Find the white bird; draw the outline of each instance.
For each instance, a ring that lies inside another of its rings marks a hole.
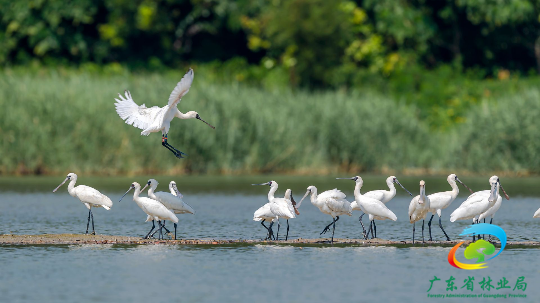
[[[161,203],[175,214],[196,214],[192,207],[183,201],[183,196],[178,190],[176,186],[176,182],[172,180],[169,184],[169,188],[170,192],[154,192],[159,184],[157,180],[153,179],[149,179],[146,186],[150,186],[148,193],[148,197],[157,201]],[[148,214],[147,221],[152,221],[152,217]],[[168,231],[165,227],[165,220],[163,223],[163,227]],[[176,231],[175,233],[175,239],[177,238]]]
[[[90,219],[91,217],[92,223],[92,234],[95,235],[94,222],[93,216],[91,208],[94,207],[102,207],[109,211],[113,204],[112,200],[101,193],[97,190],[91,187],[83,185],[75,186],[77,179],[77,175],[74,173],[69,173],[66,178],[58,187],[53,190],[55,193],[66,181],[70,180],[68,187],[68,191],[70,195],[79,199],[88,208],[89,212],[87,224],[86,234],[88,234]]]
[[[389,190],[376,190],[367,192],[362,196],[369,198],[375,199],[380,201],[385,204],[394,198],[396,194],[396,188],[394,184],[398,184],[411,196],[413,196],[398,180],[396,176],[389,176],[386,180],[387,185],[389,188]],[[359,220],[363,226],[362,220],[363,214],[359,218]],[[372,223],[375,225],[375,222]]]
[[[386,179],[387,186],[389,187],[389,190],[377,190],[366,192],[363,196],[375,199],[380,201],[385,204],[395,197],[396,193],[396,189],[394,183],[396,183],[402,187],[407,193],[412,196],[412,195],[398,180],[395,176],[391,176]]]
[[[355,200],[351,204],[351,208],[354,210],[360,210],[365,213],[369,215],[370,225],[368,229],[367,234],[364,230],[364,239],[368,239],[367,238],[371,229],[372,239],[376,237],[376,226],[374,220],[384,220],[389,219],[395,221],[397,220],[397,216],[389,209],[385,205],[384,203],[379,200],[371,198],[361,194],[361,189],[363,185],[363,180],[360,176],[356,176],[351,178],[336,178],[339,179],[347,179],[355,181],[356,185],[355,184],[354,194]],[[364,228],[363,223],[361,228],[365,229]],[[360,220],[361,224],[363,222]]]
[[[429,235],[429,240],[427,241],[432,241],[431,225],[434,215],[437,214],[439,218],[439,225],[441,229],[449,242],[450,240],[442,225],[441,218],[442,209],[444,209],[451,205],[459,193],[459,189],[457,185],[456,181],[463,185],[466,188],[473,194],[474,192],[467,186],[454,174],[450,174],[447,178],[447,180],[450,185],[452,189],[451,191],[440,192],[429,195],[428,197],[430,201],[430,207],[429,211],[432,215],[428,223]]]
[[[422,227],[422,238],[424,244],[424,227],[425,219],[429,211],[430,207],[430,200],[429,196],[426,196],[425,191],[425,183],[422,179],[420,182],[420,195],[415,196],[410,202],[409,209],[408,213],[410,218],[410,223],[413,223],[413,239],[412,241],[414,245],[415,223],[421,219],[423,220]]]
[[[288,240],[289,225],[288,220],[291,219],[296,218],[295,208],[291,200],[292,195],[290,189],[286,191],[285,198],[275,198],[274,195],[278,187],[278,183],[274,181],[270,181],[265,183],[252,185],[266,185],[270,186],[270,190],[268,194],[268,199],[270,203],[270,211],[276,216],[278,224],[278,231],[276,236],[276,240],[279,240],[279,231],[280,227],[279,218],[287,219],[287,229],[286,240]],[[270,226],[271,227],[273,222],[272,222]]]
[[[540,218],[540,209],[539,209],[534,213],[533,218]]]
[[[317,207],[322,213],[327,214],[332,216],[333,222],[326,226],[320,234],[326,233],[332,224],[333,228],[331,243],[333,243],[333,239],[335,230],[335,223],[339,220],[339,216],[343,215],[347,215],[352,216],[352,210],[351,203],[346,200],[346,195],[338,189],[329,190],[317,195],[317,188],[314,186],[308,186],[306,193],[300,201],[296,206],[296,209],[300,207],[303,200],[310,194],[311,203]]]
[[[261,224],[267,231],[267,236],[264,240],[269,239],[271,240],[273,236],[272,226],[274,222],[278,219],[276,215],[272,212],[270,207],[272,203],[273,202],[268,202],[254,212],[254,215],[253,220],[256,221],[261,222]],[[265,221],[269,221],[271,222],[269,227],[267,227],[264,223]]]
[[[142,130],[141,135],[148,136],[150,133],[162,131],[162,145],[171,151],[176,157],[181,158],[184,153],[170,145],[167,141],[167,137],[172,119],[175,117],[182,119],[190,119],[194,118],[202,121],[212,128],[216,128],[202,119],[196,111],[190,111],[184,114],[177,109],[177,106],[180,102],[182,97],[187,94],[193,81],[194,76],[193,69],[189,70],[173,90],[169,97],[168,104],[162,108],[155,106],[148,109],[145,104],[138,106],[133,100],[129,91],[125,90],[125,97],[119,94],[120,100],[116,99],[115,107],[118,114],[127,124],[132,125]]]
[[[153,236],[156,232],[160,231],[159,232],[158,240],[159,238],[163,239],[162,232],[163,225],[161,224],[161,220],[169,220],[174,223],[175,233],[176,234],[178,219],[173,212],[168,209],[164,205],[157,201],[153,199],[145,197],[139,197],[140,193],[145,189],[147,185],[141,190],[140,184],[136,182],[133,182],[128,190],[122,197],[119,202],[128,194],[131,189],[135,189],[133,199],[140,208],[148,215],[152,217],[153,226],[149,233],[144,237],[145,239]],[[153,220],[158,221],[158,228],[155,232],[151,234],[155,226]]]
[[[488,180],[491,186],[490,190],[479,191],[469,196],[450,216],[450,221],[473,219],[473,223],[479,223],[479,217],[496,204],[498,199],[503,199],[499,194],[499,188],[502,190],[507,200],[509,200],[509,197],[502,186],[498,177],[494,175]],[[473,239],[474,241],[474,234]]]

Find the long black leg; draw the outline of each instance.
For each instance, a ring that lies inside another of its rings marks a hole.
[[[374,236],[376,239],[377,237],[376,223],[374,219],[373,224],[374,230],[374,234],[371,235]]]
[[[471,241],[475,242],[475,234],[473,234],[472,238],[473,236],[473,240]],[[476,224],[475,223],[475,219],[473,219],[473,224],[472,225]]]
[[[428,222],[429,238],[429,240],[427,241],[432,241],[432,237],[431,226],[432,220],[434,216],[434,215],[433,213],[429,221]]]
[[[440,227],[447,239],[447,241],[450,241],[450,239],[447,234],[443,228],[441,220],[441,217],[439,217],[439,225]]]
[[[413,245],[414,243],[414,232],[416,229],[416,222],[414,222],[413,225]]]
[[[319,234],[321,235],[325,233],[329,230],[330,226],[332,226],[333,222],[329,224],[323,229],[323,231]]]
[[[362,221],[362,218],[364,214],[362,214],[359,218],[359,220],[363,230],[363,233],[362,233],[365,239],[366,235],[366,231],[364,225]]]
[[[168,234],[169,232],[170,234],[170,230],[168,230],[165,226],[165,224],[166,220],[163,220],[162,226]]]
[[[95,233],[94,222],[93,213],[91,212],[91,208],[90,211],[92,223],[92,235],[93,235],[97,234]]]
[[[158,240],[159,238],[163,239],[163,235],[162,231],[163,225],[162,226],[161,221],[158,220],[158,225],[160,225],[159,234]]]
[[[267,231],[267,237],[264,239],[266,240],[270,238],[270,231],[266,225],[264,224],[265,220],[264,218],[261,222],[261,224]]]
[[[280,223],[278,218],[278,228],[276,237],[276,241],[279,241],[279,235]]]
[[[90,223],[90,219],[91,209],[89,209],[88,218],[87,225],[86,234],[88,234],[89,225]]]
[[[153,225],[151,229],[148,233],[143,239],[148,239],[150,235],[150,233],[154,230],[155,226],[155,222],[153,219],[152,222]]]
[[[175,238],[174,238],[176,241],[177,237],[177,223],[174,223],[175,234]]]
[[[287,242],[288,238],[289,226],[288,219],[287,222],[287,227],[286,240]]]
[[[162,145],[171,151],[178,158],[183,158],[182,154],[183,155],[187,155],[171,145],[167,142],[167,134],[163,136],[162,137]]]
[[[334,217],[333,219],[333,231],[332,235],[331,242],[333,245],[333,241],[335,229],[335,222],[337,221]],[[337,217],[338,219],[340,218],[338,217]]]
[[[372,221],[370,221],[370,224],[367,230],[365,235],[364,240],[367,240],[369,236],[370,231],[372,223]]]
[[[275,237],[273,233],[272,227],[274,223],[274,221],[272,221],[269,226],[268,228],[270,233],[270,235],[269,239],[272,240],[272,237],[275,241]]]
[[[424,229],[425,221],[423,218],[422,229],[422,237],[423,243],[425,243],[424,236]]]
[[[160,236],[162,231],[162,227],[161,222],[162,221],[158,220],[158,229],[157,229],[149,236],[152,237],[153,237],[155,233],[156,234],[158,232],[159,232],[158,236],[158,240],[161,238],[159,238]]]
[[[371,221],[370,227],[372,236],[371,239],[374,239],[374,235],[373,226],[375,224],[374,221],[375,220]]]

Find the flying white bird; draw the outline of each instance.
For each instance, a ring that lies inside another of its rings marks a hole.
[[[498,177],[494,175],[488,180],[491,186],[490,190],[479,191],[469,196],[450,216],[450,221],[473,219],[473,223],[479,223],[479,216],[487,211],[496,204],[497,200],[502,198],[499,194],[499,188],[502,190],[507,200],[509,200],[509,197],[502,186]],[[473,242],[475,237],[473,234]]]
[[[145,197],[139,197],[140,194],[148,185],[141,189],[140,183],[133,182],[128,190],[122,197],[119,202],[128,194],[131,189],[135,189],[133,199],[140,208],[148,215],[152,217],[152,221],[153,225],[151,230],[144,238],[146,239],[153,236],[157,232],[159,231],[158,239],[163,239],[162,231],[163,225],[161,224],[161,220],[169,220],[174,223],[175,233],[176,234],[178,219],[173,212],[168,209],[161,203],[153,199]],[[158,228],[153,234],[152,232],[155,227],[154,220],[158,222]]]
[[[87,224],[86,234],[88,234],[90,219],[91,217],[92,223],[92,235],[95,235],[94,223],[93,214],[91,208],[94,207],[102,207],[106,209],[106,210],[110,210],[113,204],[110,198],[102,194],[97,190],[91,187],[83,185],[75,186],[77,179],[77,175],[74,173],[69,173],[66,178],[58,187],[53,190],[55,193],[66,181],[70,180],[68,187],[68,191],[70,195],[79,199],[88,208],[89,212]]]
[[[422,227],[422,237],[423,243],[425,243],[424,238],[424,227],[425,219],[429,211],[430,207],[430,200],[429,196],[426,196],[425,191],[425,183],[422,179],[420,182],[420,195],[415,196],[411,201],[409,207],[408,213],[410,218],[410,223],[413,223],[413,236],[412,241],[414,245],[415,226],[415,222],[419,221],[421,219],[423,220]]]
[[[369,215],[370,225],[366,234],[365,230],[363,231],[364,239],[368,239],[367,238],[371,229],[372,239],[376,237],[376,230],[375,219],[380,220],[384,220],[388,219],[396,221],[398,217],[379,200],[371,198],[361,194],[361,189],[363,185],[363,180],[360,176],[356,176],[351,178],[335,178],[338,179],[346,179],[355,181],[356,185],[355,184],[354,194],[355,200],[351,204],[351,208],[354,210],[360,210],[365,213]],[[364,227],[361,220],[360,221],[364,230]]]
[[[296,208],[300,208],[302,201],[310,194],[311,203],[317,207],[322,213],[327,214],[332,216],[333,222],[326,226],[320,234],[326,233],[329,229],[331,225],[333,228],[331,243],[333,244],[333,240],[335,229],[335,223],[339,220],[339,216],[343,215],[347,215],[352,216],[352,210],[351,203],[346,200],[346,195],[337,189],[329,190],[317,195],[317,188],[314,186],[308,186],[306,193],[300,201],[296,206]]]
[[[169,183],[169,188],[170,192],[154,192],[159,184],[157,180],[153,179],[149,179],[147,183],[150,187],[148,191],[148,197],[157,201],[161,203],[175,214],[196,214],[192,207],[183,201],[183,195],[178,191],[175,180]],[[151,221],[152,217],[148,214],[147,221]],[[165,228],[167,232],[169,232],[165,226],[165,220],[163,223],[163,228]],[[175,233],[175,239],[177,238],[176,231]]]
[[[170,124],[174,117],[182,119],[190,119],[194,118],[202,121],[212,128],[216,128],[202,119],[196,111],[190,111],[184,114],[177,109],[177,106],[180,102],[182,97],[187,94],[193,81],[194,74],[192,69],[190,69],[176,86],[170,95],[169,100],[167,105],[161,108],[156,106],[149,108],[144,105],[138,106],[133,100],[129,91],[125,90],[125,97],[119,94],[120,100],[116,99],[115,107],[118,114],[127,124],[132,125],[142,130],[141,135],[148,136],[150,133],[162,131],[162,145],[171,151],[176,157],[181,158],[184,153],[170,145],[167,140]]]
[[[437,214],[439,218],[439,225],[441,229],[449,242],[450,240],[442,225],[441,218],[442,209],[447,208],[455,199],[459,193],[459,189],[457,185],[456,181],[463,185],[466,188],[473,194],[474,192],[467,186],[454,174],[450,174],[447,178],[447,180],[450,185],[452,189],[451,191],[440,192],[429,195],[428,197],[430,201],[430,207],[429,211],[432,215],[428,223],[429,235],[429,240],[427,241],[432,241],[431,225],[434,215]]]
[[[279,231],[280,227],[279,218],[287,219],[287,229],[286,240],[288,240],[289,225],[288,220],[291,219],[296,218],[296,210],[291,200],[292,196],[290,189],[286,192],[285,198],[275,198],[274,195],[278,187],[278,183],[274,181],[270,181],[265,183],[259,184],[251,184],[254,185],[266,185],[270,186],[270,190],[268,194],[268,199],[270,203],[270,211],[276,216],[278,224],[278,231],[276,236],[276,240],[279,240]],[[273,221],[270,225],[270,230],[273,223]]]
[[[398,184],[411,196],[413,196],[398,180],[396,176],[389,176],[386,180],[387,185],[389,188],[389,190],[376,190],[367,192],[362,196],[369,198],[375,199],[380,201],[385,204],[394,198],[396,194],[396,188],[394,184]],[[359,218],[359,220],[363,226],[362,220],[363,214]],[[376,229],[375,221],[373,223]]]

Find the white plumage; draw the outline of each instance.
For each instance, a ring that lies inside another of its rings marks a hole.
[[[268,181],[270,182],[259,184],[252,184],[255,185],[269,185],[270,189],[268,195],[268,200],[269,202],[257,210],[254,215],[254,221],[262,221],[261,223],[268,231],[268,238],[270,238],[273,234],[271,230],[273,224],[276,220],[278,223],[278,231],[276,239],[279,240],[279,229],[280,227],[279,218],[287,219],[287,228],[286,241],[288,238],[289,227],[288,220],[296,217],[295,210],[291,200],[292,196],[290,188],[287,190],[284,198],[276,198],[274,195],[278,188],[278,183],[274,181]],[[270,221],[272,222],[268,228],[264,225],[264,221]]]
[[[128,190],[121,199],[132,189],[134,189],[133,201],[135,201],[138,206],[153,220],[158,221],[158,230],[161,237],[161,227],[162,229],[161,220],[169,220],[173,222],[175,227],[175,236],[178,219],[175,214],[162,204],[156,200],[150,198],[144,197],[139,196],[141,192],[145,189],[147,185],[141,190],[140,184],[134,181]],[[145,238],[151,236],[150,234],[154,228],[154,225]]]
[[[503,192],[508,200],[509,198],[505,192],[497,176],[492,176],[489,180],[491,186],[491,190],[486,190],[477,192],[471,195],[451,214],[450,219],[451,222],[455,222],[457,220],[461,220],[474,219],[474,222],[478,222],[481,214],[485,212],[490,208],[494,206],[500,196],[499,193],[499,187]]]
[[[214,127],[202,119],[196,111],[190,111],[185,114],[178,110],[177,106],[180,102],[182,97],[187,94],[193,81],[194,76],[193,69],[189,70],[173,90],[169,98],[168,104],[162,108],[155,106],[148,109],[144,104],[139,106],[135,103],[129,91],[125,90],[125,96],[119,95],[119,99],[116,99],[115,107],[118,114],[127,124],[132,125],[142,130],[141,134],[146,136],[154,132],[162,131],[162,144],[174,153],[177,157],[181,158],[183,153],[178,150],[167,143],[167,135],[169,131],[171,122],[174,117],[182,119],[190,119],[194,118],[202,121],[214,129]]]
[[[77,175],[74,173],[69,173],[66,178],[58,187],[52,191],[55,192],[66,182],[70,180],[68,187],[68,191],[70,195],[77,198],[88,208],[89,212],[86,234],[88,230],[90,219],[92,217],[92,227],[93,231],[92,234],[95,234],[93,216],[91,209],[93,207],[102,207],[106,209],[106,210],[110,210],[113,204],[110,198],[91,187],[83,185],[75,186],[77,179]]]
[[[372,227],[375,229],[375,231],[372,231],[372,238],[376,237],[376,226],[373,220],[384,220],[389,219],[395,221],[397,220],[397,216],[389,209],[385,205],[384,203],[379,200],[361,194],[361,189],[363,185],[363,180],[360,176],[356,176],[351,178],[337,178],[340,179],[349,179],[355,181],[355,185],[354,194],[355,200],[351,204],[351,208],[354,210],[359,210],[369,215],[370,225],[367,232],[364,230],[363,233],[366,240]],[[363,224],[360,217],[360,220],[363,230],[364,228]],[[379,197],[383,197],[380,194]]]
[[[177,214],[195,214],[194,209],[188,204],[183,201],[183,195],[177,191],[176,185],[176,181],[171,181],[169,185],[170,192],[154,192],[157,187],[159,183],[154,179],[147,180],[150,187],[148,191],[148,197],[158,201],[174,213]]]
[[[322,213],[332,216],[333,222],[325,227],[321,233],[321,234],[326,233],[331,225],[333,225],[333,229],[332,238],[331,242],[333,243],[333,239],[335,228],[335,222],[339,220],[339,216],[344,215],[352,216],[352,210],[351,203],[346,200],[346,195],[338,189],[328,190],[318,195],[316,186],[309,186],[306,193],[300,201],[296,206],[296,208],[300,208],[302,202],[310,193],[311,195],[310,199],[312,204],[316,206]]]
[[[442,213],[442,209],[444,209],[451,205],[459,193],[459,189],[456,182],[460,183],[469,190],[473,194],[472,190],[465,185],[455,174],[450,174],[447,178],[447,180],[452,189],[451,191],[440,192],[429,195],[428,197],[430,201],[430,207],[429,211],[432,215],[428,223],[429,234],[430,236],[429,241],[432,241],[431,227],[431,223],[433,218],[436,213],[439,218],[439,225],[441,229],[449,242],[450,239],[445,231],[442,226],[441,217]]]
[[[375,199],[380,201],[385,204],[395,197],[396,193],[396,189],[394,183],[396,183],[399,185],[412,196],[412,195],[398,180],[395,176],[391,176],[386,179],[387,186],[389,187],[389,190],[376,190],[367,192],[362,196],[369,198]]]
[[[534,213],[533,218],[540,218],[540,208]]]
[[[423,220],[422,227],[422,238],[424,243],[424,221],[428,212],[430,208],[430,199],[425,193],[425,183],[422,179],[420,182],[420,195],[415,196],[410,202],[408,214],[410,219],[410,223],[413,223],[413,243],[414,245],[415,222],[420,221],[418,220]]]

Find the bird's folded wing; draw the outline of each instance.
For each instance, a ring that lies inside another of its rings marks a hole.
[[[119,99],[114,99],[118,102],[115,104],[116,110],[118,114],[127,124],[132,125],[140,129],[147,129],[151,125],[154,120],[154,118],[159,112],[162,109],[156,106],[151,108],[147,108],[144,104],[139,106],[134,102],[129,91],[125,91],[125,97],[119,94]]]
[[[112,201],[106,196],[101,193],[97,190],[93,188],[87,186],[81,185],[79,185],[76,192],[77,196],[81,201],[89,203],[96,205],[103,205],[111,207],[112,205]]]
[[[190,68],[189,70],[175,87],[170,95],[168,103],[169,107],[177,106],[183,96],[188,93],[189,90],[193,81],[194,75],[194,71]]]

